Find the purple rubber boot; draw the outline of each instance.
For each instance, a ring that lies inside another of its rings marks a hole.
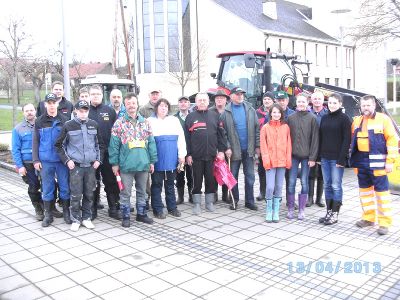
[[[295,195],[288,194],[287,199],[287,203],[288,209],[287,218],[289,219],[293,219],[294,215],[294,209],[295,199]]]
[[[300,194],[298,195],[299,203],[299,207],[298,220],[303,220],[305,217],[305,208],[308,198],[308,194]]]

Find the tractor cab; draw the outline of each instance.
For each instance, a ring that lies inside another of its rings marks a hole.
[[[117,75],[105,74],[99,74],[93,75],[88,76],[84,79],[81,80],[80,85],[82,87],[86,86],[97,85],[101,86],[103,91],[103,104],[110,104],[110,94],[113,89],[117,89],[121,90],[123,97],[129,92],[134,92],[138,95],[140,91],[139,86],[135,85],[134,81],[128,79],[118,78]]]
[[[239,87],[246,91],[246,100],[251,103],[255,107],[262,105],[262,96],[265,91],[273,91],[285,88],[285,86],[289,86],[297,81],[297,70],[294,65],[301,64],[296,60],[300,57],[294,56],[287,56],[282,54],[272,53],[268,51],[237,52],[223,53],[216,56],[221,58],[221,62],[218,74],[211,74],[217,81],[218,86],[230,91],[233,87]],[[286,79],[290,79],[289,83]]]

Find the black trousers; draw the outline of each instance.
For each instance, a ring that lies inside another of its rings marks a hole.
[[[205,190],[205,194],[211,193],[215,193],[216,191],[215,179],[213,175],[213,160],[193,160],[192,168],[193,172],[193,182],[194,184],[192,194],[202,194],[202,189],[203,179],[204,177]]]
[[[186,183],[189,190],[191,190],[193,187],[193,181],[192,166],[190,166],[186,164],[183,171],[178,172],[176,176],[176,187],[179,188],[183,188],[185,185],[185,175],[186,177]]]
[[[106,192],[107,196],[111,194],[115,194],[118,198],[120,192],[118,186],[115,175],[113,173],[111,164],[109,162],[109,156],[107,151],[104,156],[104,158],[103,162],[100,166],[96,171],[96,180],[100,182],[100,175],[101,173],[101,178],[104,185],[104,191]]]

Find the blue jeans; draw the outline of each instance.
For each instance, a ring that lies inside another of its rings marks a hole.
[[[266,199],[272,199],[273,196],[277,198],[281,198],[282,196],[282,192],[283,182],[285,175],[285,173],[286,169],[282,167],[280,168],[272,168],[266,171]]]
[[[344,167],[336,167],[337,160],[330,160],[322,158],[321,161],[324,184],[325,199],[330,200],[342,202],[343,197],[342,180],[344,172]]]
[[[136,198],[136,207],[138,215],[146,215],[146,188],[148,176],[148,171],[139,171],[135,172],[120,173],[122,182],[125,188],[119,193],[121,207],[130,207],[131,189],[132,191],[133,180],[135,180]]]
[[[42,182],[42,201],[50,201],[54,200],[55,182],[55,177],[57,174],[57,180],[59,188],[59,194],[60,200],[70,200],[69,181],[69,172],[67,167],[63,163],[59,162],[42,162],[42,169],[40,173],[41,178]]]
[[[161,214],[163,211],[164,205],[163,205],[161,196],[163,184],[165,189],[165,198],[166,204],[168,211],[176,210],[177,206],[176,205],[176,201],[174,183],[176,175],[176,171],[155,171],[151,176],[151,205],[154,213]]]
[[[254,165],[254,161],[253,157],[249,157],[247,151],[242,151],[241,155],[242,159],[240,160],[236,160],[231,162],[231,171],[234,177],[238,180],[239,171],[241,163],[243,163],[243,170],[245,182],[245,203],[254,204],[254,188],[253,190],[255,180]],[[239,195],[238,184],[236,184],[232,191],[233,196],[235,201],[239,201]]]
[[[300,179],[301,181],[301,194],[308,194],[308,182],[309,172],[308,159],[299,159],[293,156],[292,157],[292,166],[289,172],[289,187],[288,191],[289,195],[294,195],[295,193],[296,184],[298,172],[298,167],[300,163],[301,165]]]

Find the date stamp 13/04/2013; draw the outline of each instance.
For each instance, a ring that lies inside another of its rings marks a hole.
[[[286,264],[288,269],[289,274],[297,273],[302,274],[308,274],[312,272],[319,273],[336,274],[340,272],[347,274],[357,273],[376,274],[380,273],[382,269],[380,262],[351,261],[339,261],[334,262],[330,261],[310,261],[306,262],[302,261],[293,262],[289,262]]]

